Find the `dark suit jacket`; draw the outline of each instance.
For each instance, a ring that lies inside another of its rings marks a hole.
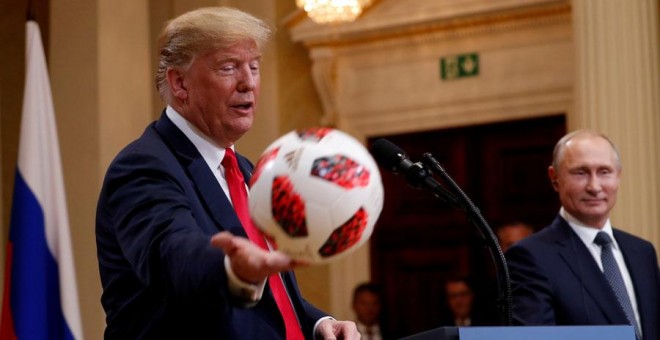
[[[513,312],[514,324],[525,325],[604,325],[627,324],[627,320],[623,310],[619,305],[615,295],[593,257],[580,239],[563,218],[557,217],[552,224],[543,230],[519,242],[507,251],[506,256],[512,282]],[[655,250],[650,243],[630,234],[614,229],[614,235],[622,252],[633,282],[643,335],[646,340],[660,340],[660,277]]]
[[[223,253],[210,245],[210,236],[225,229],[236,235],[245,235],[238,218],[220,186],[198,151],[182,132],[163,114],[160,119],[149,126],[141,137],[122,150],[109,167],[104,181],[97,208],[96,232],[98,256],[103,292],[101,301],[107,315],[105,337],[111,339],[280,339],[284,337],[283,321],[267,285],[261,301],[254,308],[242,308],[242,304],[229,294]],[[292,272],[282,274],[307,339],[311,339],[314,323],[325,314],[302,299]],[[253,164],[238,154],[239,165],[248,181]]]

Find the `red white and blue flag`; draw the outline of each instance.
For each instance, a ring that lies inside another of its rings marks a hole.
[[[36,22],[30,20],[27,24],[26,64],[26,76],[16,175],[10,224],[9,241],[7,245],[4,296],[0,329],[0,340],[11,339],[82,339],[82,333],[71,241],[53,104],[44,52],[39,28]]]

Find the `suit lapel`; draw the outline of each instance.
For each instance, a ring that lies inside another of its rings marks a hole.
[[[212,217],[217,224],[219,230],[226,230],[231,232],[232,234],[247,237],[233,208],[216,179],[201,155],[189,140],[171,121],[164,112],[154,127],[175,154],[181,165],[186,169],[190,179],[193,183],[199,196]]]
[[[247,237],[247,236],[231,204],[224,193],[222,189],[208,167],[207,163],[201,157],[196,159],[189,165],[188,169],[199,193],[215,221],[226,230],[232,232],[232,234]]]
[[[559,217],[551,225],[558,230],[556,242],[560,245],[559,254],[583,286],[587,294],[591,296],[611,324],[627,324],[627,319],[621,307],[616,303],[617,299],[605,277],[593,257],[580,238],[575,234],[566,221]]]
[[[246,183],[247,184],[248,184],[251,178],[252,174],[251,170],[253,167],[249,160],[238,153],[236,153],[237,157],[237,163]]]
[[[653,304],[653,300],[645,297],[648,292],[652,292],[655,289],[653,285],[654,281],[648,280],[650,267],[652,271],[652,264],[648,264],[643,254],[629,236],[615,229],[614,234],[622,253],[634,287],[638,311],[641,319],[642,333],[649,334],[646,325],[644,315],[654,315],[653,309],[658,307]]]

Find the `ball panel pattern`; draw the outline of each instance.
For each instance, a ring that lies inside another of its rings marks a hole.
[[[277,157],[280,147],[276,147],[270,150],[269,150],[262,155],[255,166],[253,175],[252,175],[249,183],[249,187],[253,187],[251,186],[258,181],[265,166],[271,162]]]
[[[305,203],[298,192],[296,192],[292,183],[288,176],[277,176],[273,178],[271,202],[272,215],[285,233],[291,237],[303,237],[308,235],[305,212]]]
[[[332,128],[327,128],[320,127],[316,128],[312,128],[295,130],[299,138],[304,141],[313,141],[317,142],[321,140],[333,130]]]
[[[315,159],[311,171],[311,175],[318,177],[347,189],[352,189],[356,187],[364,187],[368,185],[369,181],[369,171],[363,166],[349,158],[342,155],[336,155],[329,157],[323,157]]]
[[[342,131],[325,127],[296,130],[282,136],[268,146],[257,163],[250,187],[250,210],[255,223],[278,249],[295,260],[313,264],[326,263],[348,255],[369,239],[382,208],[383,198],[382,182],[377,164],[361,143]]]
[[[355,214],[355,215],[342,225],[334,230],[319,250],[319,254],[324,258],[336,255],[350,248],[360,240],[368,222],[368,213],[361,207]]]

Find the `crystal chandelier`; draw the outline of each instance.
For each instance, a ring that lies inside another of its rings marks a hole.
[[[363,9],[370,4],[372,0],[296,0],[297,6],[305,10],[313,21],[320,24],[347,22],[353,22],[361,14]]]

